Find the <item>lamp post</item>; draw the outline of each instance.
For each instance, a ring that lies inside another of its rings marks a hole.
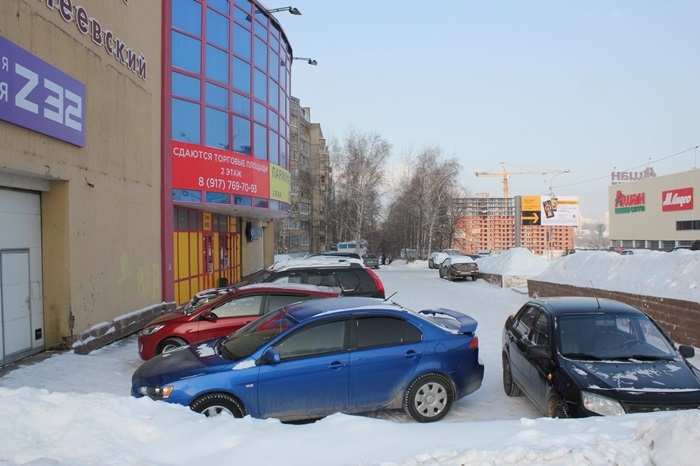
[[[306,57],[293,57],[293,60],[300,60],[305,61],[310,65],[315,66],[317,65],[317,61],[313,59]]]
[[[269,13],[275,13],[284,11],[288,11],[290,14],[295,15],[301,15],[301,11],[294,7],[289,6],[287,7],[275,8],[266,10]]]

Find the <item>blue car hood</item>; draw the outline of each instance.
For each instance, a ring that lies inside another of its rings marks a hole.
[[[672,360],[656,361],[589,361],[567,360],[564,365],[571,377],[576,380],[581,388],[600,389],[610,389],[632,391],[644,391],[655,392],[700,390],[700,382],[697,377],[683,361]]]
[[[142,378],[148,380],[150,384],[158,385],[187,377],[191,377],[221,370],[223,366],[233,363],[223,358],[216,353],[215,346],[217,339],[208,341],[180,348],[157,356],[143,363],[134,373],[133,378]]]

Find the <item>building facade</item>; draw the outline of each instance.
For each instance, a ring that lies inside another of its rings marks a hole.
[[[162,6],[160,2],[3,0],[0,23],[0,365],[52,347],[67,346],[80,347],[87,332],[101,326],[109,332],[115,318],[162,302],[161,209],[161,26]]]
[[[609,200],[611,246],[616,250],[635,248],[642,248],[667,251],[678,246],[688,246],[695,240],[700,239],[700,206],[695,197],[700,190],[700,170],[691,170],[668,175],[651,177],[636,181],[611,185],[608,192]]]

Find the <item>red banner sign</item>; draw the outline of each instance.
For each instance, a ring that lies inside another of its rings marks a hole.
[[[198,190],[234,194],[265,198],[269,198],[270,186],[269,162],[258,160],[253,157],[240,155],[233,152],[220,150],[210,147],[176,141],[172,141],[172,169],[173,189]]]
[[[668,211],[691,210],[693,209],[693,187],[685,188],[667,191],[662,191],[662,211]]]

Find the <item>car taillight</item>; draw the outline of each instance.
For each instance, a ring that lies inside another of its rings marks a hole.
[[[469,349],[478,349],[479,345],[478,337],[476,336],[474,336],[469,346]]]
[[[385,290],[382,282],[378,275],[371,269],[367,267],[366,271],[367,270],[374,280],[377,287],[378,294],[379,294],[381,298],[385,298]]]

